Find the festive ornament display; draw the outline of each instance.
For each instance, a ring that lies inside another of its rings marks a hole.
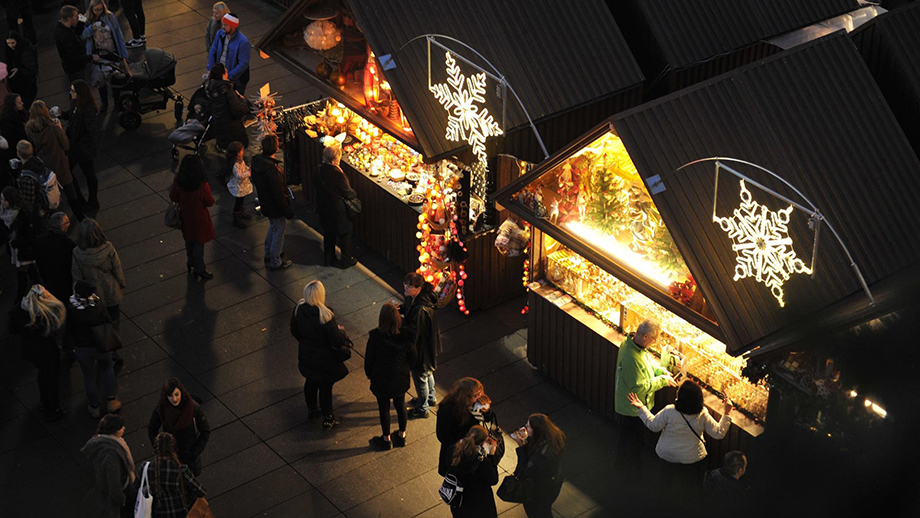
[[[321,51],[331,49],[340,43],[342,39],[341,32],[337,26],[332,21],[323,20],[321,21],[315,21],[309,24],[304,30],[304,40],[311,48]]]

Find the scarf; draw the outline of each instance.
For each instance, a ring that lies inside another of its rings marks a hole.
[[[69,301],[74,308],[80,310],[85,309],[88,307],[93,307],[97,305],[100,299],[98,295],[94,294],[87,298],[82,298],[75,294],[70,296]]]
[[[182,392],[182,396],[179,406],[174,406],[168,402],[161,404],[158,411],[164,431],[175,434],[175,432],[186,428],[192,425],[194,414],[194,403],[190,395],[186,392]]]
[[[99,437],[114,441],[120,445],[125,453],[126,468],[128,472],[128,478],[122,488],[123,489],[127,488],[129,485],[134,483],[136,475],[135,474],[135,465],[131,451],[123,438],[112,435],[99,435]]]

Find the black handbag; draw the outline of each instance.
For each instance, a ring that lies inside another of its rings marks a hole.
[[[333,195],[339,197],[343,202],[346,210],[346,214],[349,220],[353,220],[356,216],[362,212],[362,203],[360,199],[356,198],[349,200],[341,196],[329,187],[322,178],[322,172],[317,172],[316,176],[320,183],[322,183],[323,187]]]
[[[90,328],[90,330],[94,346],[97,352],[102,353],[106,353],[115,351],[121,349],[123,345],[120,337],[109,321],[104,323]]]
[[[181,229],[182,227],[180,210],[177,203],[172,202],[165,213],[164,218],[164,223],[167,227],[175,229]]]
[[[506,451],[503,430],[499,427],[497,416],[493,410],[491,414],[492,419],[488,422],[484,421],[483,425],[488,432],[490,437],[496,442],[496,448],[493,454],[496,463],[499,463],[502,459]]]
[[[497,491],[497,496],[502,500],[506,502],[517,503],[525,503],[531,500],[533,496],[534,485],[533,480],[520,478],[516,475],[507,475]]]

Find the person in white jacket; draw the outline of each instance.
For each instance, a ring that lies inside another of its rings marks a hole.
[[[725,400],[722,415],[719,421],[715,420],[703,405],[703,394],[700,386],[690,380],[684,380],[679,387],[675,404],[668,405],[653,416],[636,394],[630,393],[627,397],[629,403],[638,409],[638,417],[651,432],[661,432],[656,448],[657,456],[668,464],[662,468],[662,482],[676,501],[683,501],[682,495],[698,495],[703,468],[702,461],[707,455],[704,433],[716,439],[723,439],[728,432],[731,422],[730,413],[733,407],[730,401]]]

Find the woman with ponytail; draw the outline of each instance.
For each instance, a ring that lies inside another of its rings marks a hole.
[[[324,428],[328,430],[341,423],[333,415],[332,400],[332,390],[334,383],[346,377],[349,371],[344,363],[350,356],[351,342],[348,338],[343,327],[336,323],[332,309],[325,305],[325,287],[320,281],[314,280],[304,288],[303,297],[295,307],[291,322],[291,333],[299,341],[298,364],[301,374],[305,377],[304,394],[308,410],[308,418],[313,419],[322,415]]]
[[[62,302],[57,299],[40,284],[34,284],[10,314],[9,325],[10,332],[21,335],[21,344],[24,358],[38,368],[38,384],[42,410],[51,421],[56,421],[64,417],[64,411],[59,405],[59,377],[60,355],[54,333],[63,326],[66,316],[66,311]]]
[[[205,492],[186,465],[182,464],[178,456],[175,438],[171,433],[161,432],[156,437],[154,442],[155,458],[152,467],[152,478],[149,472],[150,482],[150,492],[153,499],[153,505],[152,516],[159,518],[185,518],[197,498],[206,498]]]
[[[458,507],[451,507],[452,518],[497,518],[497,512],[492,488],[498,481],[498,461],[494,455],[496,444],[484,427],[479,424],[471,427],[465,437],[454,445],[450,466],[448,473],[454,475],[463,489],[462,504]]]

